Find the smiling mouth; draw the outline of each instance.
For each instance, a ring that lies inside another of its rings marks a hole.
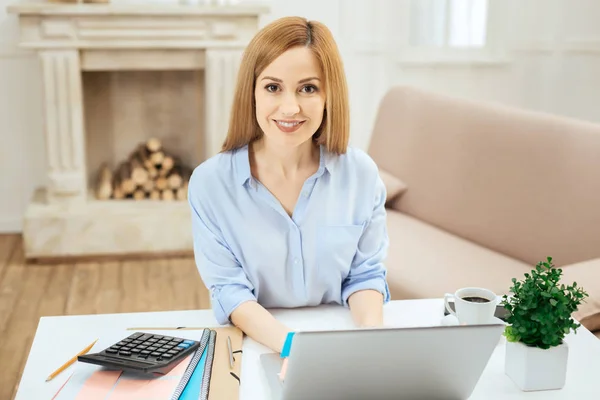
[[[305,121],[287,121],[273,120],[275,121],[277,125],[287,128],[292,128],[297,126],[304,122]]]

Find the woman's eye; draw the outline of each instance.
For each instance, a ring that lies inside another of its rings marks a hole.
[[[273,92],[277,91],[278,88],[277,85],[273,84],[269,84],[264,88],[269,92]]]
[[[312,85],[307,85],[302,88],[303,93],[304,92],[310,94],[314,93],[318,91],[318,89],[316,86]]]

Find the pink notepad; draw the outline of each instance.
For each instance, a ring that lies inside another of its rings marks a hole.
[[[56,396],[56,400],[68,399],[81,400],[155,400],[170,399],[180,381],[181,381],[192,356],[188,356],[169,372],[165,375],[153,378],[141,377],[137,375],[124,373],[120,371],[104,370],[92,365],[81,365]]]

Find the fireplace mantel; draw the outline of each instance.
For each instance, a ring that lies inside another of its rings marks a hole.
[[[229,111],[241,56],[246,45],[258,30],[260,16],[270,11],[266,4],[200,5],[23,3],[9,5],[8,12],[18,15],[21,47],[33,50],[39,55],[43,80],[46,154],[47,158],[47,185],[36,192],[26,212],[23,231],[26,258],[161,253],[190,253],[192,246],[188,206],[184,201],[166,204],[162,202],[98,201],[91,196],[86,156],[86,130],[82,73],[89,71],[176,70],[204,70],[204,158],[218,153],[227,130]]]
[[[19,15],[20,22],[21,46],[27,48],[44,49],[63,48],[67,47],[75,49],[128,49],[132,48],[167,49],[243,48],[256,32],[260,15],[268,11],[266,5],[231,5],[227,6],[175,5],[83,4],[33,3],[17,3],[8,7],[8,11]]]

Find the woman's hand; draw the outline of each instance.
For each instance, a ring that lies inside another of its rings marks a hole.
[[[283,382],[285,378],[285,376],[287,369],[288,362],[288,358],[287,357],[283,359],[283,361],[281,369],[278,375],[279,379]]]

